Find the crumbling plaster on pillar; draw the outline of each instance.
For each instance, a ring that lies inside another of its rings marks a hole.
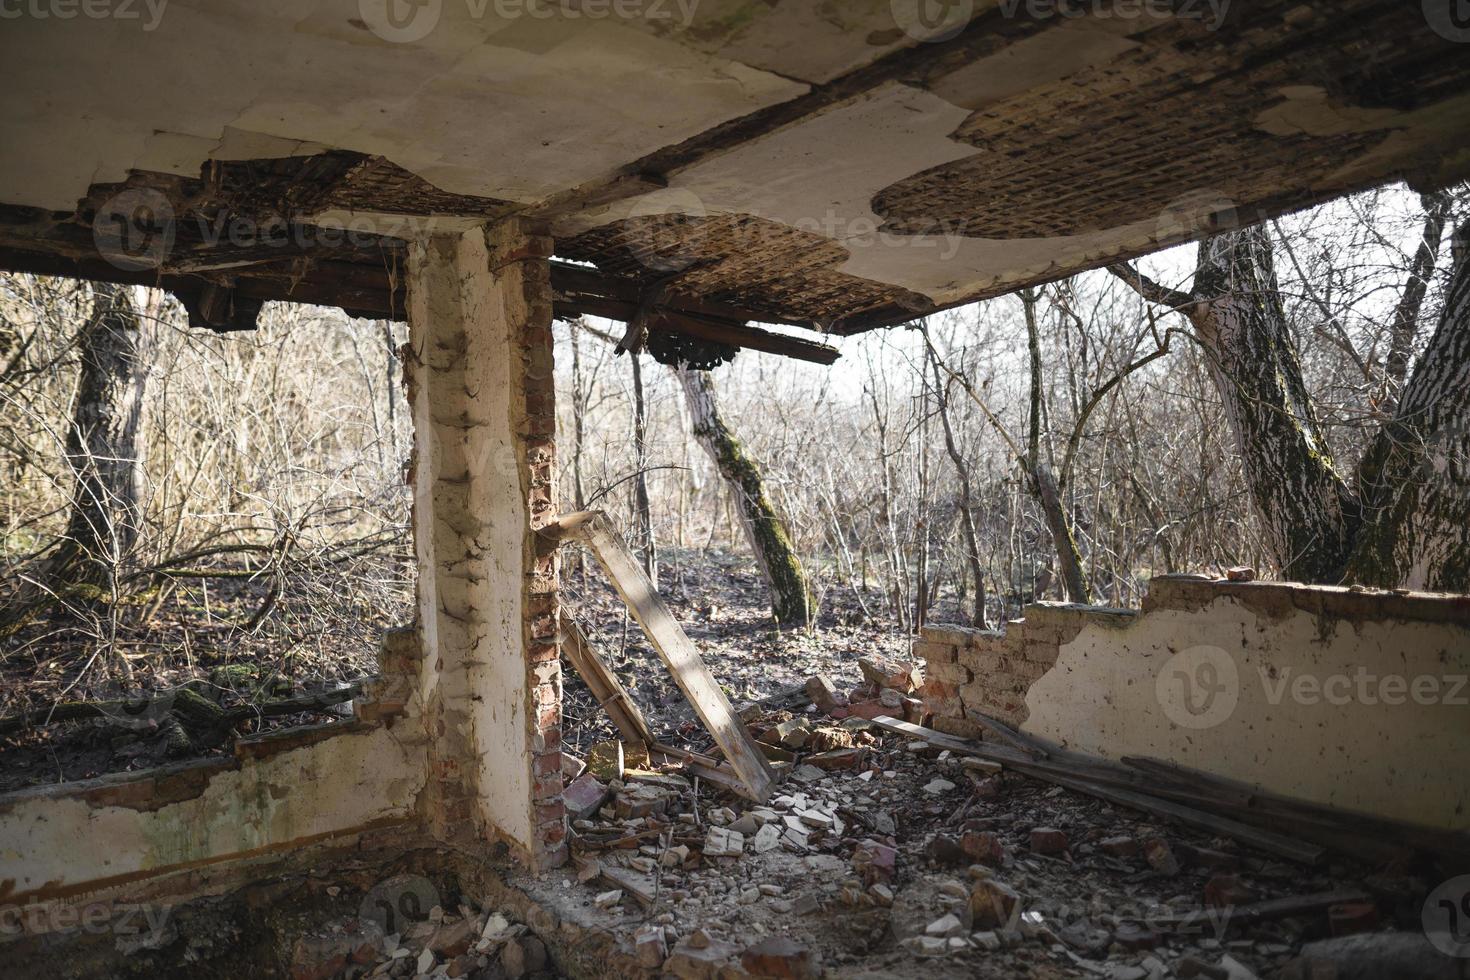
[[[1470,597],[1385,593],[1284,583],[1226,583],[1187,577],[1154,579],[1142,613],[1055,604],[1028,606],[1025,617],[998,633],[939,626],[926,628],[918,651],[927,661],[925,697],[936,727],[974,737],[982,732],[974,713],[1008,722],[1045,741],[1107,759],[1148,757],[1229,778],[1281,795],[1393,820],[1455,830],[1470,829],[1470,791],[1453,766],[1470,748],[1470,727],[1464,723],[1470,683]]]
[[[555,628],[555,566],[536,558],[531,522],[550,516],[551,437],[554,432],[550,353],[549,241],[524,234],[512,220],[485,230],[419,240],[410,252],[409,295],[411,390],[415,419],[414,516],[419,582],[419,623],[425,654],[419,685],[430,735],[431,793],[426,805],[431,831],[448,840],[483,834],[501,839],[533,866],[557,861],[561,845],[559,714],[561,694]]]

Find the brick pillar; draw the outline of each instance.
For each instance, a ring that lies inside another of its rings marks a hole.
[[[560,766],[560,679],[557,642],[555,557],[537,558],[533,528],[554,515],[554,396],[551,340],[550,239],[526,234],[514,219],[485,229],[424,239],[411,245],[409,267],[410,354],[406,361],[415,426],[413,504],[418,580],[418,622],[424,653],[416,702],[428,732],[430,777],[423,801],[428,826],[441,839],[468,845],[503,840],[515,856],[536,869],[560,864],[566,857]]]

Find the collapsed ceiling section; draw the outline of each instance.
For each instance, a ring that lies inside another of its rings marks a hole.
[[[363,315],[400,316],[403,242],[517,214],[555,238],[557,310],[629,318],[653,295],[665,330],[827,361],[829,348],[743,326],[750,319],[848,335],[1111,262],[1397,178],[1426,189],[1470,176],[1470,32],[1426,5],[1389,0],[1230,3],[1225,0],[983,0],[936,5],[914,0],[837,4],[703,0],[329,0],[313,3],[175,0],[153,6],[96,0],[92,15],[60,19],[38,4],[0,34],[9,82],[0,96],[0,267],[162,284],[181,295],[197,323],[221,329],[248,327],[265,299],[331,303]]]

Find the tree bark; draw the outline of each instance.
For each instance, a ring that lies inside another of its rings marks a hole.
[[[1212,375],[1240,447],[1247,483],[1285,578],[1313,582],[1336,582],[1343,578],[1359,516],[1349,486],[1337,471],[1314,414],[1290,334],[1271,255],[1271,242],[1265,227],[1260,226],[1211,238],[1200,245],[1191,306],[1186,310],[1209,356]]]
[[[1366,585],[1470,593],[1470,224],[1469,220],[1458,229],[1452,243],[1452,273],[1439,324],[1402,393],[1393,419],[1380,430],[1361,464],[1358,483],[1365,517],[1351,564],[1351,578]]]
[[[130,287],[95,284],[93,312],[78,339],[80,370],[71,423],[66,434],[66,458],[75,478],[66,536],[52,564],[52,578],[61,582],[102,584],[108,580],[137,543],[143,494],[143,447],[140,434],[147,365],[140,339],[140,321],[129,294]]]
[[[1421,203],[1425,210],[1424,228],[1409,270],[1409,277],[1396,307],[1390,330],[1390,346],[1385,362],[1384,370],[1388,387],[1386,402],[1388,410],[1392,411],[1406,379],[1408,366],[1419,324],[1420,314],[1430,278],[1436,265],[1444,229],[1451,208],[1451,196],[1443,193],[1421,195]]]
[[[759,466],[747,453],[720,414],[712,378],[707,371],[695,370],[681,364],[674,370],[683,390],[694,434],[726,483],[740,523],[770,593],[773,617],[782,625],[805,625],[813,612],[811,595],[805,574],[784,522],[766,492]]]
[[[1235,433],[1251,494],[1284,578],[1317,583],[1354,582],[1368,586],[1470,592],[1470,330],[1470,225],[1467,221],[1454,236],[1451,280],[1438,327],[1401,393],[1392,417],[1376,434],[1351,484],[1340,475],[1319,431],[1290,335],[1271,259],[1271,243],[1264,227],[1230,233],[1202,243],[1192,293],[1184,294],[1158,286],[1126,265],[1111,270],[1149,301],[1167,304],[1189,317],[1211,361],[1212,374]],[[1426,197],[1426,231],[1393,321],[1393,345],[1385,371],[1391,382],[1404,375],[1424,289],[1436,258],[1436,199]]]

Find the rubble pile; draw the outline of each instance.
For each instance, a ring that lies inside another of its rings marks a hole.
[[[297,940],[291,956],[291,980],[325,980],[336,977],[373,978],[465,978],[469,980],[533,980],[557,976],[544,943],[523,924],[512,921],[501,912],[464,905],[451,912],[435,904],[423,920],[393,923],[391,913],[385,921],[379,909],[364,909],[367,914],[331,923]],[[393,925],[401,925],[401,931],[384,932]]]
[[[651,973],[687,978],[799,977],[922,969],[926,975],[1142,978],[1216,977],[1228,980],[1274,976],[1311,941],[1383,928],[1377,904],[1350,867],[1305,868],[1009,771],[999,764],[884,731],[868,718],[916,713],[915,678],[904,666],[874,657],[863,662],[863,683],[845,692],[820,675],[807,681],[805,706],[747,709],[742,716],[782,777],[768,802],[754,804],[690,775],[630,753],[620,774],[584,772],[567,789],[578,903],[594,912]],[[1376,886],[1411,893],[1418,883],[1383,879]]]

